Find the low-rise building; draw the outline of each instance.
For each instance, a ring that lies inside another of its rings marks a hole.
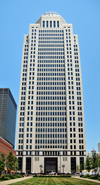
[[[14,156],[15,154],[15,150],[13,149],[13,145],[12,145],[0,136],[0,155],[2,153],[6,154],[5,155],[6,158],[9,154],[9,152],[12,152]]]

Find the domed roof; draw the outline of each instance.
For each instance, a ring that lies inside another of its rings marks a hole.
[[[40,25],[41,28],[43,24],[43,21],[48,21],[46,20],[51,21],[53,20],[53,22],[55,18],[55,21],[59,21],[59,24],[61,28],[62,24],[66,24],[66,22],[58,13],[54,12],[47,12],[43,14],[42,14],[36,22],[37,23],[41,24]]]
[[[54,12],[47,12],[42,15],[44,16],[60,16],[58,13]]]

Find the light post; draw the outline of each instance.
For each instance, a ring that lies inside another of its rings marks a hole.
[[[60,166],[59,169],[59,175],[61,173],[60,170]]]
[[[62,164],[63,170],[63,176],[64,174],[64,170],[65,164],[64,163]]]
[[[42,173],[42,169],[43,165],[41,164],[39,165],[40,169],[40,175]]]

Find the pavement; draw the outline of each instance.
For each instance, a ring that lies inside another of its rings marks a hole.
[[[84,178],[83,178],[79,176],[74,175],[70,177],[76,178],[82,180],[84,180],[94,182],[100,184],[100,181],[92,179]]]
[[[28,176],[28,177],[19,178],[17,179],[5,180],[1,182],[0,181],[0,185],[6,185],[18,182],[24,180],[28,180],[26,179],[32,178],[32,176]]]

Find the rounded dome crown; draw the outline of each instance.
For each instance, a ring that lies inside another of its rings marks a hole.
[[[42,14],[38,20],[37,19],[36,23],[40,24],[40,27],[43,27],[43,22],[49,21],[47,22],[55,21],[57,24],[57,20],[59,23],[59,27],[62,27],[63,24],[66,24],[66,22],[58,13],[54,12],[47,12],[43,14]],[[49,23],[49,25],[50,25],[50,24]]]
[[[44,16],[60,16],[58,13],[54,12],[47,12],[42,15]]]

